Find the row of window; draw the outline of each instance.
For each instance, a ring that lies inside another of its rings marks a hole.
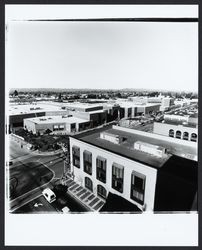
[[[143,175],[134,171],[133,171],[131,175],[131,190],[130,195],[131,199],[132,199],[142,204],[144,203],[144,197],[145,185],[146,177]],[[112,188],[118,191],[118,192],[123,193],[124,179],[124,168],[121,164],[113,163],[112,168]],[[96,159],[96,176],[97,180],[102,181],[100,182],[106,183],[106,170],[107,162],[105,158],[98,156]],[[92,175],[92,153],[88,151],[84,151],[83,154],[83,158],[84,170],[87,174]],[[80,168],[80,148],[75,146],[72,148],[73,160],[73,165],[78,168]],[[85,177],[85,187],[92,191],[93,191],[93,184],[92,180],[88,177]],[[104,198],[106,197],[106,190],[100,185],[98,185],[97,189],[100,196]]]
[[[169,137],[174,137],[179,139],[188,140],[189,140],[189,134],[188,132],[184,132],[183,135],[181,131],[177,130],[175,134],[175,131],[172,129],[170,129],[169,132]],[[197,134],[195,133],[191,133],[191,137],[190,140],[196,142],[197,140]]]

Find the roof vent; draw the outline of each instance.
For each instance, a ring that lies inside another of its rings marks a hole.
[[[106,140],[115,144],[119,144],[126,139],[118,135],[106,132],[101,132],[100,134],[100,138]]]
[[[147,143],[140,141],[138,141],[134,143],[134,149],[153,155],[157,157],[162,157],[166,155],[166,149],[160,146],[155,145]]]

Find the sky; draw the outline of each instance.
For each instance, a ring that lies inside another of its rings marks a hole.
[[[6,83],[9,88],[94,88],[105,89],[140,88],[149,89],[170,90],[197,91],[198,87],[198,23],[175,23],[113,22],[47,22],[9,21],[7,24],[6,45]]]

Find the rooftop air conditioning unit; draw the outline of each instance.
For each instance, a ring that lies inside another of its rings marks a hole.
[[[147,143],[140,141],[138,141],[134,143],[134,149],[139,151],[147,153],[153,155],[157,157],[162,157],[166,155],[167,154],[166,149],[160,146]]]
[[[106,140],[115,144],[119,144],[123,141],[123,137],[122,137],[118,135],[113,134],[106,132],[101,132],[100,134],[100,138]]]

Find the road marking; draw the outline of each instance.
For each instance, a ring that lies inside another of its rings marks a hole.
[[[25,193],[20,196],[19,196],[14,199],[10,201],[10,203],[28,194],[31,192],[33,192],[33,191],[42,187],[49,184],[52,180],[53,182],[53,180],[55,177],[55,172],[49,168],[44,164],[40,162],[40,163],[50,170],[53,174],[53,176],[51,180],[47,182],[42,185],[35,188]]]
[[[42,196],[42,194],[40,194],[31,199],[25,202],[11,210],[10,211],[11,213],[15,211],[21,207],[25,205],[38,198]]]

